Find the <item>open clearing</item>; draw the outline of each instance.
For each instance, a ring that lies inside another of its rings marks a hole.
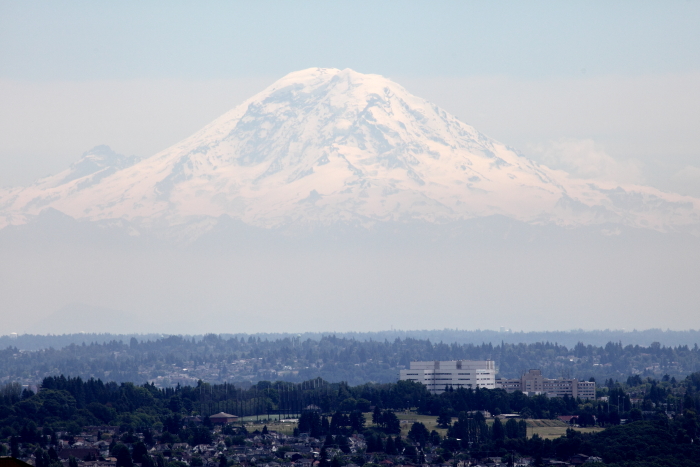
[[[565,435],[567,430],[571,426],[560,420],[536,419],[527,420],[528,427],[527,432],[528,439],[529,438],[536,434],[545,439],[555,439]],[[605,428],[595,427],[572,427],[577,431],[584,433],[589,433],[603,431]]]
[[[527,419],[527,436],[529,438],[536,434],[545,439],[554,439],[565,435],[567,430],[570,426],[564,422],[559,420],[541,419]],[[446,436],[447,430],[442,428],[438,428],[436,422],[437,416],[423,415],[408,412],[395,412],[401,423],[401,437],[406,438],[413,422],[420,422],[424,424],[429,431],[436,430],[442,437]],[[262,425],[267,425],[268,429],[291,435],[298,423],[292,422],[280,422],[276,420],[265,421],[261,415],[256,424],[256,417],[245,417],[241,420],[245,423],[250,431],[257,429],[262,429]],[[589,433],[603,431],[603,428],[597,427],[574,427],[575,430],[585,433]],[[367,427],[372,427],[372,412],[364,413]],[[493,424],[493,419],[488,419],[487,423],[489,426]]]
[[[414,413],[398,412],[396,414],[401,422],[401,436],[406,437],[411,427],[414,422],[420,422],[424,424],[429,431],[437,431],[442,438],[447,434],[447,430],[442,428],[438,428],[436,420],[438,416],[420,415]],[[371,423],[371,414],[369,414],[369,423]]]

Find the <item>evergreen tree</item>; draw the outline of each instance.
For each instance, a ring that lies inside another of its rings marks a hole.
[[[519,426],[517,420],[510,418],[512,419],[508,419],[505,425],[505,436],[511,439],[515,439],[519,438]]]
[[[49,465],[50,460],[47,453],[42,449],[41,448],[37,448],[34,454],[35,456],[35,467],[48,467]]]
[[[344,428],[349,424],[349,419],[344,414],[337,410],[333,415],[331,419],[330,426],[330,434],[338,434],[342,433]]]
[[[382,422],[382,413],[380,408],[377,404],[374,409],[372,417],[372,423],[376,425],[380,425]]]
[[[440,412],[440,413],[437,419],[437,425],[442,428],[447,428],[450,426],[451,422],[451,416],[449,410],[443,408]]]
[[[386,454],[391,455],[396,455],[396,449],[394,441],[390,435],[387,439],[385,449]]]
[[[335,440],[338,447],[344,454],[349,454],[351,451],[349,443],[347,437],[346,437],[342,435],[337,435]]]
[[[367,453],[379,452],[383,452],[384,450],[383,444],[381,438],[374,432],[367,440]]]
[[[10,441],[10,448],[11,456],[15,458],[19,458],[20,456],[19,444],[18,440],[16,436],[11,436]]]
[[[139,463],[143,463],[145,459],[148,455],[148,450],[146,446],[143,442],[139,441],[133,447],[132,458],[133,462]]]
[[[495,418],[492,428],[492,437],[494,441],[499,442],[505,440],[505,431],[503,425],[499,418]]]
[[[133,461],[128,447],[123,444],[116,444],[111,454],[116,458],[116,467],[133,467]]]
[[[359,433],[364,430],[365,422],[365,417],[363,413],[357,410],[350,413],[349,420],[351,428],[355,432]]]
[[[527,422],[524,420],[520,420],[518,423],[518,437],[523,439],[527,439]]]
[[[320,458],[319,467],[329,467],[329,462],[327,450],[325,446],[323,446],[320,452]]]
[[[429,438],[430,434],[424,424],[420,422],[414,422],[408,434],[409,439],[424,446]]]
[[[391,434],[395,434],[400,433],[400,422],[397,416],[393,411],[388,410],[381,413],[381,423],[386,433]]]
[[[403,449],[404,445],[404,443],[401,437],[400,432],[395,438],[394,441],[396,450],[399,455]]]

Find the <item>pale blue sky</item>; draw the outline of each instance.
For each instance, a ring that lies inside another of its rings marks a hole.
[[[518,78],[579,75],[584,68],[588,74],[640,74],[696,71],[700,69],[700,1],[619,2],[467,2],[463,1],[303,2],[264,1],[248,2],[103,2],[2,2],[0,18],[0,73],[3,78],[26,80],[65,80],[175,78],[202,79],[281,75],[293,70],[317,66],[345,67],[387,75],[422,76],[507,74]]]
[[[530,157],[581,176],[616,178],[700,196],[700,26],[700,1],[617,2],[467,2],[463,1],[241,2],[40,2],[0,1],[0,186],[23,184],[64,168],[92,146],[106,143],[119,152],[147,157],[190,135],[210,121],[289,72],[315,66],[346,68],[385,75],[442,107],[492,137],[517,148]],[[591,172],[587,158],[600,162]]]
[[[254,1],[236,2],[58,1],[0,0],[0,186],[29,184],[37,178],[63,170],[93,146],[107,144],[119,153],[148,157],[185,138],[287,73],[310,67],[335,67],[385,75],[488,135],[520,150],[524,155],[582,177],[651,185],[700,198],[700,1],[551,1],[547,2],[387,1]],[[347,251],[310,247],[306,250],[234,249],[223,255],[216,245],[199,256],[144,247],[100,249],[81,237],[49,231],[45,239],[58,238],[61,248],[45,247],[30,238],[22,248],[0,247],[0,295],[9,314],[0,332],[22,331],[28,317],[39,319],[70,303],[80,302],[153,316],[159,332],[222,331],[205,327],[224,318],[239,331],[276,331],[303,325],[311,330],[442,327],[540,329],[627,327],[698,327],[698,243],[676,243],[673,237],[610,240],[603,249],[596,243],[549,243],[549,236],[520,250],[517,242],[493,250],[465,242],[455,249],[429,244],[418,249],[393,244]],[[194,321],[177,321],[177,312]],[[475,310],[467,323],[464,310]]]

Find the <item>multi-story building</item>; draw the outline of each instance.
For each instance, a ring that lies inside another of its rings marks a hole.
[[[550,379],[542,377],[541,370],[531,369],[519,379],[500,379],[496,381],[496,387],[504,389],[510,393],[518,390],[529,395],[544,394],[550,397],[562,397],[566,395],[574,398],[591,399],[595,399],[596,395],[596,386],[595,382],[583,381],[576,379]]]
[[[495,389],[496,385],[495,377],[496,371],[494,362],[489,360],[485,361],[478,361],[458,360],[456,361],[443,361],[411,362],[409,369],[400,370],[400,380],[407,380],[419,382],[425,385],[432,394],[441,394],[446,388],[451,387],[455,389],[462,388],[478,388]]]

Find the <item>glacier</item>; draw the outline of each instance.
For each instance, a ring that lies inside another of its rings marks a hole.
[[[441,225],[496,215],[530,224],[568,227],[601,226],[601,233],[614,232],[614,225],[665,232],[688,232],[700,235],[700,200],[647,187],[574,179],[566,173],[533,162],[515,150],[484,135],[443,110],[384,77],[345,69],[314,68],[290,73],[186,139],[144,160],[120,156],[105,147],[94,148],[68,170],[28,186],[0,190],[0,228],[26,224],[51,209],[81,221],[128,225],[131,233],[158,232],[167,237],[192,240],[210,231],[227,218],[251,227],[288,232],[312,232],[338,224],[372,231],[385,223]]]

